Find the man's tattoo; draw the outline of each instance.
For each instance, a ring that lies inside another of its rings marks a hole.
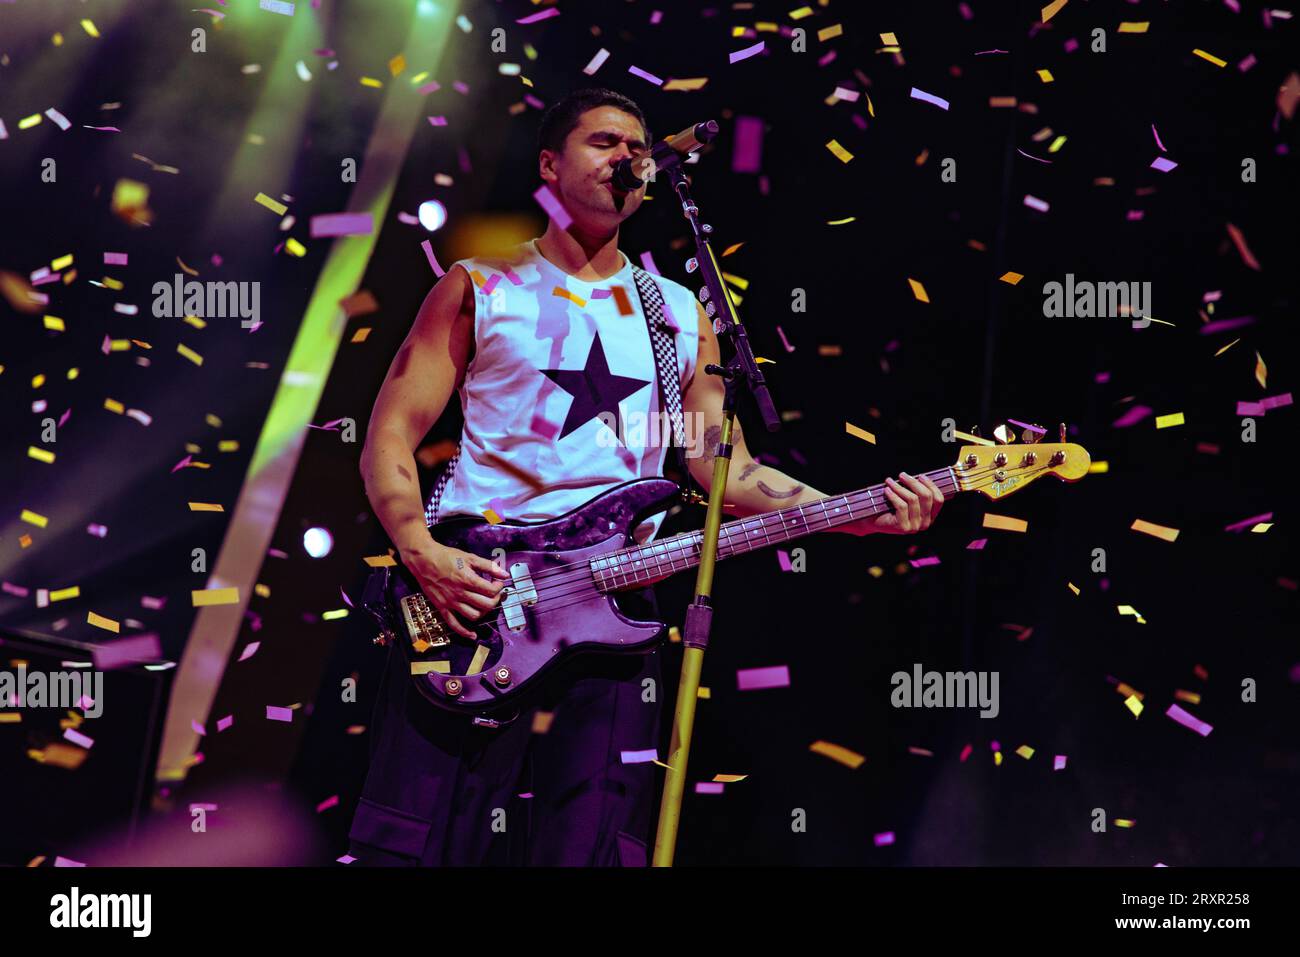
[[[721,426],[711,426],[706,429],[704,436],[704,457],[707,464],[711,464],[712,460],[716,457],[716,448],[720,441],[721,435]]]
[[[464,559],[459,556],[456,560],[456,566],[458,570],[463,570],[464,566]]]
[[[750,476],[753,472],[762,467],[760,464],[752,462],[742,470],[739,476],[739,480],[743,481]]]
[[[797,495],[804,490],[804,486],[800,484],[790,490],[783,492],[776,491],[768,486],[760,480],[757,483],[758,487],[763,493],[772,498],[779,499],[790,498]]]

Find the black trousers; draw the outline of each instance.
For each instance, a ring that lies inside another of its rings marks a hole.
[[[404,654],[391,645],[372,724],[371,763],[349,835],[356,865],[401,866],[647,866],[657,808],[656,765],[647,761],[624,762],[624,752],[655,751],[659,745],[660,711],[664,696],[659,651],[632,655],[588,655],[576,658],[548,679],[511,724],[494,729],[472,725],[471,719],[434,707],[413,687]],[[618,605],[632,618],[659,618],[652,588],[620,596]],[[532,732],[537,712],[553,714],[548,732]]]

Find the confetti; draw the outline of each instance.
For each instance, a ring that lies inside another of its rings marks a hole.
[[[369,212],[362,213],[345,213],[325,214],[312,216],[310,222],[310,237],[314,238],[356,235],[371,235],[373,231],[373,214]]]
[[[910,98],[919,100],[930,103],[946,111],[949,109],[949,101],[921,90],[915,87],[911,87]]]
[[[1063,755],[1055,755],[1054,760],[1053,770],[1057,771],[1065,769],[1067,762],[1067,756]]]
[[[907,281],[915,298],[919,301],[925,303],[929,303],[930,301],[928,294],[922,283],[909,277]]]
[[[1179,164],[1164,157],[1157,157],[1151,163],[1149,167],[1161,172],[1168,172],[1176,168]]]
[[[293,709],[284,707],[266,705],[266,716],[267,720],[286,722],[292,722],[293,718]]]
[[[738,690],[743,691],[758,690],[772,688],[786,687],[790,685],[788,666],[784,665],[737,670],[737,680]]]
[[[1180,412],[1156,417],[1156,428],[1159,429],[1176,426],[1184,425],[1184,413]]]
[[[584,68],[582,72],[588,75],[592,75],[606,62],[611,52],[602,47]]]
[[[1136,518],[1129,529],[1171,542],[1177,540],[1180,530],[1152,523]]]
[[[1012,271],[1007,271],[1000,277],[1000,281],[1005,282],[1011,285],[1016,285],[1024,278],[1023,274]]]
[[[625,750],[621,751],[621,762],[624,764],[629,764],[650,763],[658,760],[656,748],[646,750],[633,751]]]
[[[1026,532],[1028,525],[1028,521],[986,512],[983,518],[983,527],[987,528],[1017,532]]]
[[[1143,34],[1148,32],[1149,22],[1136,22],[1126,21],[1119,24],[1117,33]]]
[[[1267,372],[1267,366],[1257,350],[1255,354],[1256,359],[1256,363],[1254,371],[1254,376],[1261,388],[1266,388]]]
[[[99,615],[93,611],[89,611],[87,617],[87,623],[93,626],[115,633],[120,633],[120,622],[113,620]]]
[[[876,437],[871,433],[846,421],[845,428],[848,434],[864,440],[872,444],[876,444]]]
[[[738,51],[729,53],[729,63],[732,64],[753,56],[761,52],[765,49],[765,41],[759,41],[758,43]]]
[[[844,163],[848,163],[854,158],[853,154],[848,151],[835,139],[830,139],[825,145],[834,155]]]
[[[273,199],[264,193],[260,192],[253,198],[256,202],[279,215],[283,216],[287,211],[287,206]]]
[[[233,604],[239,603],[239,587],[220,588],[191,591],[192,607],[198,607]]]
[[[1036,72],[1041,81],[1045,84],[1054,82],[1054,78],[1049,69],[1043,69],[1037,69]]]
[[[1140,716],[1144,706],[1136,696],[1131,695],[1125,699],[1124,703],[1134,715],[1136,717]]]
[[[1192,50],[1193,54],[1219,67],[1224,67],[1227,62],[1198,48]]]
[[[555,222],[559,229],[566,229],[572,224],[572,217],[558,200],[550,191],[547,184],[543,183],[533,194],[534,199]]]
[[[1196,718],[1176,704],[1171,704],[1166,712],[1166,716],[1180,724],[1198,733],[1203,737],[1208,736],[1213,729],[1211,725]]]
[[[1062,9],[1069,0],[1055,0],[1042,8],[1041,15],[1041,22],[1046,23]]]
[[[865,757],[845,747],[822,740],[818,740],[809,747],[811,751],[832,759],[852,769],[860,767],[865,761]]]

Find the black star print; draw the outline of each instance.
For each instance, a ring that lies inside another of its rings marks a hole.
[[[611,413],[615,416],[618,437],[622,439],[623,429],[619,407],[620,401],[636,392],[650,382],[627,377],[612,375],[609,370],[605,354],[598,334],[596,333],[583,370],[539,370],[572,396],[573,400],[559,437],[562,439],[579,427],[602,413]]]

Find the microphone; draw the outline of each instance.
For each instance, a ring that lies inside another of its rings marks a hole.
[[[659,164],[657,160],[665,159],[670,150],[683,159],[714,139],[719,131],[718,123],[713,119],[692,126],[656,142],[645,152],[624,159],[615,164],[612,180],[615,186],[626,191],[632,191],[642,188],[653,175]]]

